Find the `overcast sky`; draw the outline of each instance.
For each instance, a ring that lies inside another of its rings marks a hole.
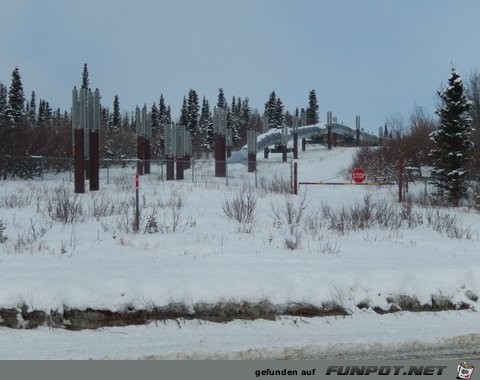
[[[325,121],[327,111],[332,110],[339,120],[351,125],[355,125],[355,115],[361,115],[363,128],[375,131],[393,114],[409,115],[416,103],[432,113],[437,101],[436,91],[448,78],[453,63],[465,79],[473,71],[480,70],[480,1],[476,0],[224,0],[73,0],[0,0],[0,81],[9,87],[13,68],[19,67],[27,99],[32,91],[55,107],[70,108],[72,87],[80,85],[83,64],[88,63],[91,87],[100,89],[103,103],[111,108],[115,94],[119,95],[121,110],[130,111],[137,105],[157,103],[162,92],[176,119],[184,95],[192,88],[215,104],[220,86],[230,103],[232,96],[250,97],[250,103],[262,112],[269,94],[274,89],[290,112],[307,105],[309,90],[315,89],[319,101],[321,121]]]

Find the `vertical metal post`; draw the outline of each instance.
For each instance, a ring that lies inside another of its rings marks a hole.
[[[254,172],[256,169],[256,160],[257,142],[256,131],[254,130],[247,130],[247,154],[248,152],[247,159],[247,171],[250,172]]]
[[[293,184],[294,194],[297,195],[298,193],[298,177],[297,166],[297,162],[294,162],[294,166],[293,171],[294,169],[293,178]]]
[[[293,178],[294,180],[293,165],[293,161],[290,161],[290,183],[292,187],[292,193],[294,193],[294,185]]]
[[[298,119],[295,115],[293,118],[293,153],[294,159],[298,159]]]
[[[213,115],[215,139],[215,177],[226,177],[226,129],[227,123],[226,116],[226,111],[222,108],[214,107],[214,115]]]
[[[89,140],[89,149],[90,171],[90,190],[95,191],[99,190],[99,161],[100,157],[99,150],[99,140],[100,118],[100,94],[98,88],[97,88],[93,94],[89,89],[89,106],[88,111],[90,124],[89,133],[90,133]]]
[[[72,93],[72,126],[74,134],[73,144],[74,144],[73,152],[74,158],[74,183],[75,193],[85,193],[84,152],[84,134],[85,112],[85,102],[84,91],[80,89],[80,95],[75,86]]]

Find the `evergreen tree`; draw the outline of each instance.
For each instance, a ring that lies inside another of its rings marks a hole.
[[[430,151],[430,155],[434,160],[434,169],[432,173],[435,186],[437,190],[437,195],[444,196],[450,204],[457,206],[462,198],[467,194],[467,177],[468,173],[467,166],[474,144],[470,139],[472,132],[470,111],[472,104],[466,95],[462,80],[457,71],[453,69],[447,85],[438,94],[441,99],[442,104],[436,111],[440,118],[440,127],[429,135],[436,147]]]
[[[167,124],[171,124],[172,122],[171,112],[171,108],[169,104],[167,107],[166,118],[166,122]]]
[[[307,125],[311,125],[316,124],[319,122],[318,112],[319,108],[315,90],[312,89],[309,94],[309,106],[307,107],[306,114],[306,121]]]
[[[32,91],[31,95],[31,99],[28,105],[29,105],[28,110],[28,117],[30,121],[31,124],[34,125],[36,121],[36,96],[35,91]]]
[[[265,109],[264,114],[267,118],[268,120],[269,128],[278,128],[277,118],[276,111],[276,105],[277,99],[275,91],[272,91],[267,102],[265,104]]]
[[[241,107],[241,111],[242,125],[243,125],[245,129],[247,129],[249,124],[251,115],[251,111],[248,98],[245,98],[242,102]]]
[[[201,145],[203,150],[210,151],[213,149],[214,143],[214,137],[213,122],[208,100],[204,97],[203,97],[201,113],[199,123],[200,134],[202,139],[202,143]]]
[[[188,120],[188,110],[186,97],[184,95],[182,106],[180,117],[179,121],[180,125],[187,126]]]
[[[237,103],[235,96],[233,96],[232,101],[231,107],[228,113],[227,114],[227,124],[230,129],[231,129],[232,135],[232,143],[234,143],[240,139],[239,131],[240,127],[240,114],[239,109],[236,105],[240,103],[240,98],[239,98]]]
[[[159,129],[160,124],[159,117],[159,112],[155,102],[154,102],[151,108],[151,120],[152,130],[152,134],[154,134],[158,133],[160,128]]]
[[[225,97],[224,92],[222,88],[220,88],[219,91],[217,105],[218,108],[222,108],[226,110],[227,108],[227,103]]]
[[[7,106],[7,87],[0,83],[0,116],[3,116],[5,113]]]
[[[12,73],[12,80],[11,85],[9,91],[9,99],[7,108],[6,112],[6,116],[14,123],[21,121],[25,115],[25,99],[21,77],[17,66]]]
[[[82,84],[81,88],[84,89],[88,89],[89,87],[89,77],[87,65],[85,62],[83,69],[82,78]]]
[[[190,89],[188,94],[187,111],[187,122],[186,126],[191,135],[193,139],[198,133],[198,129],[199,111],[200,110],[198,96],[195,90]]]
[[[161,94],[160,96],[158,112],[159,123],[159,127],[161,131],[164,131],[165,126],[170,123],[170,118],[168,114],[167,109],[163,95]]]
[[[121,123],[121,118],[119,100],[118,95],[115,95],[113,103],[113,104],[112,125],[113,129],[119,130]]]
[[[285,123],[284,107],[282,102],[280,98],[278,98],[276,99],[275,108],[275,117],[278,129],[279,128],[281,128]]]

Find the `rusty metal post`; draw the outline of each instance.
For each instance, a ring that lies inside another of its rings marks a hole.
[[[74,168],[75,176],[74,174],[75,182],[75,193],[85,193],[85,188],[84,153],[84,130],[76,128],[74,131],[74,139],[75,143],[74,148]]]
[[[257,142],[257,138],[256,131],[254,130],[247,130],[247,154],[248,152],[247,161],[247,167],[248,172],[252,172],[256,171],[256,164]]]
[[[89,142],[90,146],[90,156],[89,158],[90,170],[89,187],[90,191],[99,191],[99,134],[98,130],[90,130]]]
[[[215,177],[226,177],[226,138],[227,116],[226,109],[214,107],[214,115],[213,115],[215,139]]]
[[[140,176],[144,174],[144,170],[145,150],[145,140],[143,136],[138,135],[137,138],[137,160],[138,158],[137,165],[137,172]]]
[[[175,173],[175,161],[174,156],[170,155],[166,157],[166,180],[174,180],[175,178],[174,171]]]
[[[84,147],[84,134],[83,123],[85,123],[85,98],[84,93],[81,89],[80,94],[74,86],[72,93],[72,117],[73,141],[74,171],[74,189],[75,193],[85,193]]]
[[[144,152],[144,174],[150,174],[151,172],[151,146],[150,139],[145,139]]]

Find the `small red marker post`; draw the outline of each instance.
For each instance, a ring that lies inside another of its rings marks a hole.
[[[135,223],[134,228],[135,232],[138,232],[139,230],[139,173],[137,172],[135,176],[135,182],[136,202],[136,206]]]

